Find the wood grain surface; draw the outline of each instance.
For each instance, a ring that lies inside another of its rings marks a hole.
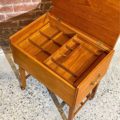
[[[53,8],[51,12],[51,13],[57,17],[83,31],[88,34],[92,35],[93,36],[99,40],[104,41],[102,42],[106,43],[112,47],[114,47],[115,44],[118,36],[120,32],[120,1],[118,0],[52,0],[53,2]]]

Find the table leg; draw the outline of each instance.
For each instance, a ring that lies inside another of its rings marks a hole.
[[[24,90],[26,86],[26,81],[25,70],[21,67],[19,65],[19,75],[20,79],[21,89]]]
[[[68,120],[73,120],[75,116],[75,115],[74,112],[75,114],[75,109],[72,107],[70,107],[69,110]]]

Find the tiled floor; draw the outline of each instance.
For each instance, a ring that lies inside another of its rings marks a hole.
[[[30,77],[27,82],[27,87],[25,91],[21,91],[18,80],[16,78],[2,50],[0,50],[0,120],[62,120],[60,115],[55,106],[45,87],[34,79],[34,78]],[[77,115],[75,120],[120,120],[120,39],[118,43],[116,46],[116,52],[113,59],[110,67],[106,75],[103,79],[98,89],[97,95],[96,96],[92,101],[88,101],[87,103],[81,110]],[[64,109],[67,113],[68,109],[67,106],[66,105]]]

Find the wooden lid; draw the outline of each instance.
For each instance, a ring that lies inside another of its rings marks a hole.
[[[94,37],[103,42],[108,44],[109,46],[114,47],[115,44],[117,40],[117,38],[120,32],[120,18],[119,20],[120,14],[120,1],[118,0],[52,0],[53,2],[53,7],[51,11],[51,13],[55,15],[55,16],[79,29],[84,32]]]

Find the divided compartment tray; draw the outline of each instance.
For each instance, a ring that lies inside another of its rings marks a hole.
[[[83,41],[76,36],[78,35],[75,35],[68,41],[59,49],[47,59],[44,62],[45,66],[46,65],[63,78],[73,85],[77,81],[81,74],[85,72],[90,66],[103,52],[98,48],[94,46]]]
[[[68,35],[64,33],[56,28],[50,25],[52,24],[48,23],[43,26],[43,27],[36,31],[27,38],[26,39],[22,41],[18,44],[20,48],[24,49],[23,50],[31,55],[37,59],[42,62],[48,57],[51,55],[58,49],[66,42],[70,39],[71,36]]]
[[[27,38],[19,43],[19,47],[23,49],[23,50],[31,55],[46,66],[48,67],[57,74],[63,78],[71,84],[74,85],[74,84],[85,70],[89,68],[92,63],[102,54],[101,50],[97,47],[90,43],[88,43],[81,38],[75,32],[73,35],[64,33],[63,31],[59,29],[55,26],[53,26],[49,23],[44,24],[39,30],[36,31]]]

